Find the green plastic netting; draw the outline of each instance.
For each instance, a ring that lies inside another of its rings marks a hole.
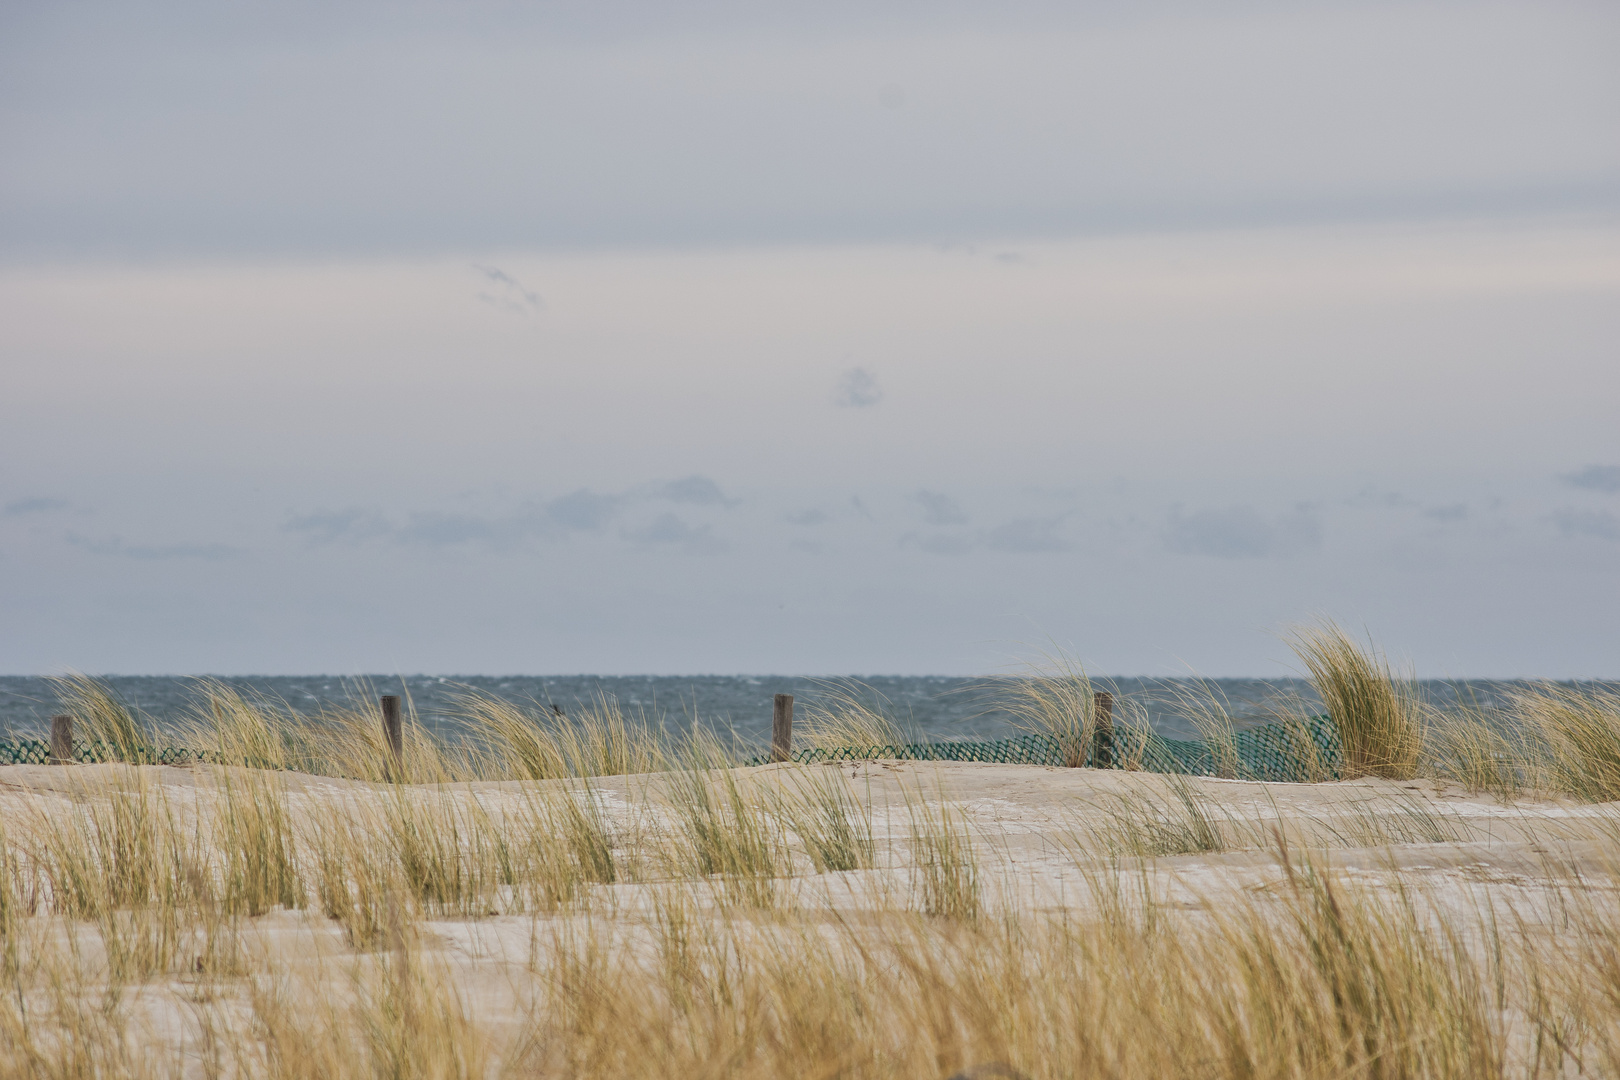
[[[1168,739],[1152,733],[1127,730],[1116,732],[1111,747],[1089,746],[1084,765],[1096,768],[1100,755],[1113,767],[1161,773],[1225,776],[1256,780],[1294,782],[1336,779],[1341,775],[1342,753],[1336,727],[1327,716],[1312,716],[1298,721],[1276,722],[1238,732],[1222,746],[1205,741]],[[888,759],[1026,764],[1061,766],[1065,760],[1060,740],[1040,733],[999,740],[931,742],[863,747],[801,748],[790,755],[792,762],[807,763]],[[47,764],[50,759],[50,743],[42,738],[0,741],[0,764]],[[139,763],[175,765],[207,761],[207,754],[177,747],[139,747],[134,756]],[[73,760],[88,763],[127,760],[115,747],[102,742],[75,742]],[[770,761],[767,754],[746,759],[745,764],[756,765]]]
[[[50,742],[42,739],[20,739],[0,742],[0,764],[48,764],[50,760]],[[157,748],[144,746],[136,749],[133,756],[141,764],[175,765],[192,763],[203,759],[203,755],[185,748],[169,747]],[[109,743],[74,741],[73,760],[82,763],[96,763],[126,760],[126,755]]]
[[[1163,773],[1224,776],[1278,782],[1302,782],[1336,779],[1341,775],[1342,753],[1336,726],[1325,715],[1284,722],[1275,722],[1237,732],[1222,746],[1203,741],[1170,739],[1148,732],[1118,731],[1105,755],[1112,767]],[[806,748],[791,752],[790,760],[801,763],[893,759],[1028,764],[1063,766],[1064,752],[1059,739],[1041,733],[1000,740],[932,742],[862,747]],[[1084,756],[1086,767],[1097,767],[1099,746],[1092,745]],[[771,760],[767,754],[750,758],[748,764],[762,764]]]

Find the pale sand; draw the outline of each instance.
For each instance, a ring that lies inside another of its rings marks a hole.
[[[1513,913],[1526,933],[1557,938],[1560,898],[1577,889],[1601,906],[1613,905],[1620,852],[1620,805],[1584,805],[1545,795],[1505,802],[1433,781],[1395,782],[1373,779],[1323,784],[1268,784],[1123,772],[962,763],[873,762],[823,766],[766,766],[736,771],[751,784],[765,785],[837,770],[872,816],[878,869],[816,875],[803,857],[781,891],[780,906],[798,913],[793,934],[815,924],[848,928],[918,904],[911,836],[916,810],[938,814],[942,801],[959,813],[974,837],[988,910],[1085,914],[1097,903],[1099,881],[1127,882],[1138,901],[1144,884],[1163,907],[1195,921],[1236,902],[1253,904],[1286,887],[1289,873],[1278,854],[1278,823],[1287,834],[1292,858],[1332,867],[1350,881],[1392,895],[1400,888],[1472,923],[1487,909]],[[474,1016],[497,1032],[524,1024],[525,974],[564,938],[588,933],[606,936],[632,952],[652,951],[654,914],[668,883],[647,882],[594,886],[586,909],[553,914],[428,919],[421,924],[423,951],[455,980]],[[140,780],[165,794],[182,817],[194,812],[216,777],[212,770],[168,767],[14,766],[0,769],[0,815],[15,840],[29,819],[61,812],[67,802]],[[293,978],[337,986],[359,962],[334,924],[312,911],[277,912],[247,922],[250,948]],[[1140,858],[1107,847],[1125,820],[1180,815],[1179,782],[1228,839],[1227,851]],[[663,774],[593,779],[591,786],[607,818],[623,833],[673,828]],[[188,1037],[198,982],[182,976],[154,979],[131,1002],[153,1039],[174,1045]],[[391,797],[382,786],[295,774],[283,774],[292,815],[333,814]],[[528,783],[487,782],[414,790],[477,802],[495,814],[521,805]],[[785,934],[784,920],[726,907],[700,890],[688,897],[694,911],[727,920],[728,932]]]

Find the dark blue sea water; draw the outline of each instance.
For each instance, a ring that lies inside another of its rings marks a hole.
[[[377,676],[350,678],[327,676],[218,677],[220,681],[269,696],[296,711],[314,714],[323,707],[382,693],[407,694],[422,722],[451,735],[457,730],[455,698],[469,689],[543,707],[560,706],[566,714],[600,696],[612,698],[632,714],[680,732],[694,720],[756,746],[768,741],[773,694],[792,693],[801,711],[833,692],[851,692],[882,709],[912,735],[929,740],[999,738],[1016,731],[1016,720],[1001,705],[995,680],[923,676],[870,676],[830,679],[778,676]],[[1095,679],[1099,686],[1113,689],[1128,707],[1167,737],[1191,737],[1195,730],[1173,705],[1174,691],[1184,680],[1129,678]],[[182,715],[194,693],[194,679],[166,676],[113,676],[106,679],[115,693],[157,727]],[[0,737],[47,731],[49,717],[59,710],[48,682],[38,677],[0,676]],[[1234,713],[1260,721],[1270,718],[1269,710],[1289,701],[1314,701],[1301,680],[1220,679],[1207,682],[1227,697]],[[1489,705],[1516,683],[1476,680],[1420,683],[1424,696],[1441,703],[1467,697]]]

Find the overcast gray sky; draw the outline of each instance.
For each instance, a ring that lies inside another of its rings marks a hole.
[[[1276,628],[1321,613],[1369,630],[1424,675],[1620,676],[1620,7],[1594,3],[818,4],[9,4],[0,20],[0,671],[982,673],[1054,644],[1107,674],[1284,675]]]

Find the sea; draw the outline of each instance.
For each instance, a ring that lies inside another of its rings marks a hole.
[[[1019,734],[1020,719],[1006,707],[1006,680],[941,676],[643,676],[309,675],[305,676],[108,676],[103,679],[114,694],[157,730],[180,719],[195,707],[199,678],[212,679],[308,715],[388,693],[406,696],[419,722],[443,736],[454,737],[469,733],[458,715],[458,702],[469,694],[493,695],[536,710],[569,714],[603,700],[614,701],[630,715],[678,736],[698,724],[741,746],[762,746],[769,742],[773,697],[778,693],[794,694],[796,716],[804,716],[842,697],[857,699],[891,717],[911,740],[977,740]],[[1094,685],[1117,695],[1119,713],[1147,724],[1167,738],[1192,738],[1197,732],[1178,700],[1190,691],[1216,694],[1243,726],[1320,707],[1306,682],[1296,679],[1220,679],[1200,680],[1130,677],[1093,677]],[[49,717],[61,711],[48,678],[0,675],[0,738],[36,737],[49,730]],[[1461,702],[1493,707],[1524,682],[1487,680],[1425,681],[1416,684],[1422,696],[1443,707]]]

